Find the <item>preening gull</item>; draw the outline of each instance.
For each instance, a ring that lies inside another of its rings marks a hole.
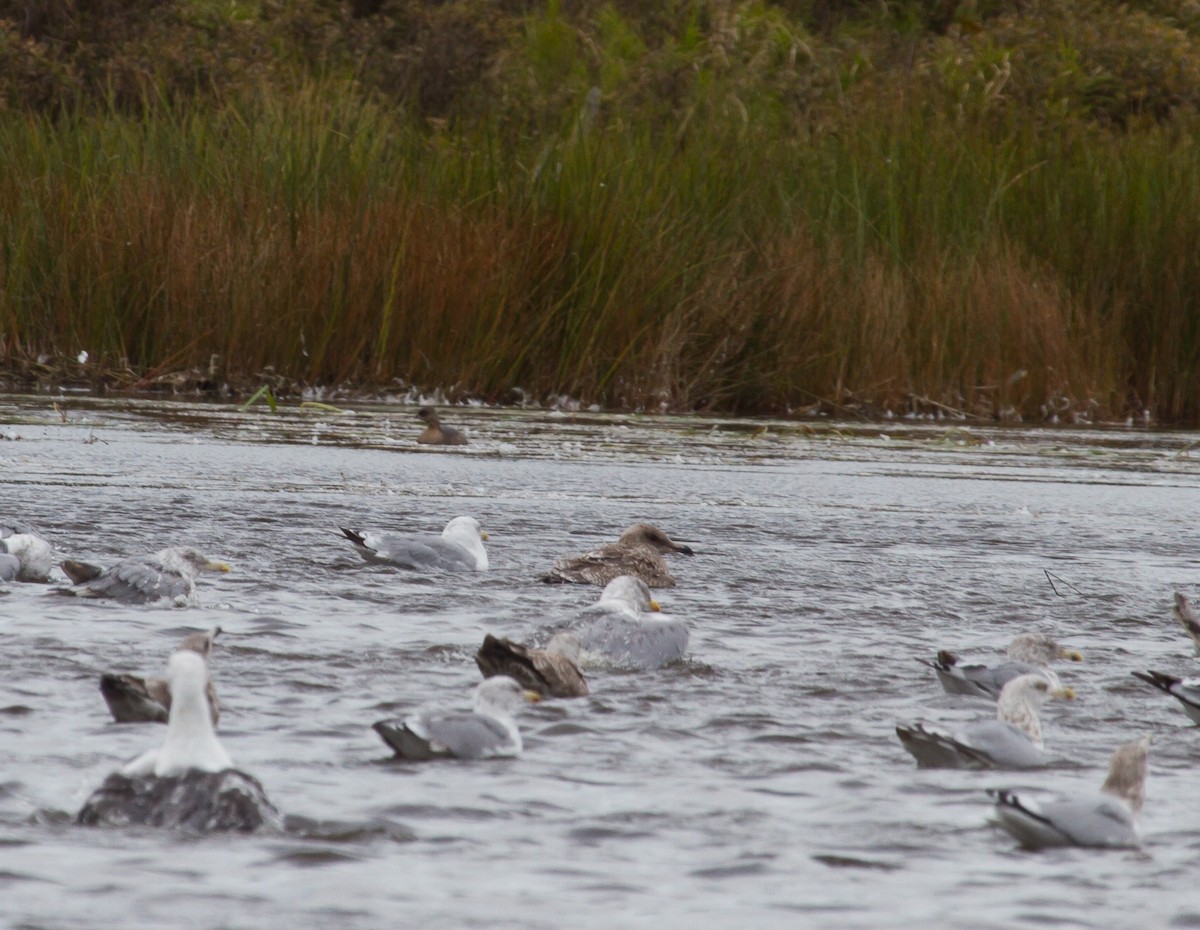
[[[1195,723],[1200,724],[1200,678],[1190,678],[1186,679],[1155,671],[1150,670],[1145,672],[1135,671],[1132,674],[1178,700],[1189,718]]]
[[[1192,640],[1194,655],[1200,656],[1200,619],[1191,606],[1187,597],[1177,592],[1174,597],[1174,605],[1173,614],[1188,636]]]
[[[683,620],[651,616],[660,610],[659,604],[653,600],[645,582],[633,576],[621,576],[608,583],[596,604],[584,609],[569,628],[578,635],[584,659],[590,661],[600,658],[608,664],[639,669],[652,669],[683,658],[686,653],[689,635]]]
[[[1082,654],[1062,646],[1050,636],[1034,633],[1018,635],[1010,644],[1007,651],[1008,661],[995,666],[979,664],[959,664],[959,656],[946,650],[940,650],[934,660],[917,659],[922,663],[934,669],[946,693],[980,696],[996,699],[1005,684],[1020,675],[1031,673],[1041,674],[1052,687],[1059,687],[1061,683],[1056,673],[1048,666],[1058,660],[1082,661]]]
[[[53,548],[40,532],[26,524],[16,521],[0,520],[0,580],[42,583],[49,582],[54,563]]]
[[[439,417],[435,409],[431,407],[423,407],[418,410],[417,417],[426,424],[425,429],[421,432],[416,441],[421,444],[442,445],[464,445],[468,443],[467,437],[460,431],[451,427],[444,427],[440,422]]]
[[[416,570],[437,569],[452,571],[482,571],[488,569],[488,557],[482,542],[489,538],[475,518],[461,515],[449,521],[440,536],[414,536],[386,533],[360,532],[342,527],[341,531],[367,561],[385,563]]]
[[[588,695],[588,685],[577,664],[580,648],[579,638],[568,631],[561,631],[553,636],[544,648],[538,649],[487,634],[475,657],[478,667],[485,678],[506,675],[518,681],[524,688],[554,697],[575,697]]]
[[[143,604],[163,599],[170,601],[175,606],[189,606],[197,603],[194,579],[202,571],[230,572],[228,563],[208,558],[192,548],[175,546],[163,549],[153,554],[125,559],[106,569],[90,564],[67,560],[61,566],[73,582],[72,586],[59,589],[62,593],[87,598],[109,598],[132,604]]]
[[[995,790],[987,792],[995,799],[995,811],[998,824],[1028,849],[1068,846],[1115,848],[1136,848],[1141,845],[1136,822],[1143,803],[1150,737],[1146,736],[1123,745],[1114,753],[1107,778],[1098,794],[1039,803],[1021,797],[1011,790]]]
[[[660,529],[647,523],[636,523],[625,529],[616,543],[606,545],[578,556],[566,557],[556,560],[551,571],[539,579],[548,583],[572,583],[606,585],[621,575],[635,575],[652,588],[673,587],[676,583],[663,558],[662,553],[695,554],[689,546],[673,541]]]
[[[1043,765],[1049,760],[1044,750],[1037,708],[1049,698],[1073,699],[1075,695],[1071,688],[1054,688],[1039,673],[1029,673],[1017,677],[1004,686],[997,703],[997,718],[968,725],[960,732],[952,733],[931,729],[919,722],[910,726],[898,725],[896,731],[904,748],[913,755],[919,768],[1029,768]]]
[[[517,681],[507,676],[490,677],[475,687],[474,709],[470,712],[423,711],[401,720],[375,722],[373,727],[383,740],[401,758],[419,761],[442,757],[469,759],[519,756],[522,750],[522,738],[513,715],[526,702],[537,702],[541,698],[537,692],[523,689]]]
[[[76,820],[85,825],[116,825],[141,824],[198,831],[244,831],[281,828],[282,818],[254,777],[232,768],[231,760],[215,736],[206,691],[208,678],[206,660],[195,651],[181,650],[170,656],[167,674],[172,700],[164,745],[135,759],[118,772],[112,773],[83,806]]]
[[[143,678],[128,674],[106,673],[101,676],[100,691],[115,721],[119,723],[138,722],[167,722],[171,703],[170,683],[164,678],[150,677]],[[188,635],[179,645],[179,649],[193,651],[208,660],[214,640],[222,632],[219,626],[210,631]],[[206,686],[206,695],[214,727],[219,721],[219,710],[215,690],[210,678]]]

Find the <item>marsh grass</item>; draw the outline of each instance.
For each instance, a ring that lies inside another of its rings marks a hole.
[[[647,42],[642,28],[606,5],[585,34],[553,3],[512,30],[507,67],[525,76],[491,114],[429,121],[329,66],[318,76],[248,84],[196,106],[150,75],[138,108],[122,99],[41,114],[8,110],[0,123],[0,349],[8,358],[88,352],[99,363],[147,374],[220,364],[220,375],[259,388],[265,371],[301,383],[374,389],[404,384],[503,401],[513,389],[629,408],[755,412],[794,410],[933,412],[1004,418],[1126,418],[1148,408],[1161,420],[1199,419],[1200,170],[1193,115],[1112,129],[1086,118],[1035,119],[1005,103],[1002,63],[980,54],[970,74],[933,52],[903,75],[853,74],[772,7],[726,4],[700,28],[697,19],[668,41]],[[439,15],[468,19],[453,3]]]

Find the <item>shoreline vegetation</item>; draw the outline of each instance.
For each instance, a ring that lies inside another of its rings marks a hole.
[[[755,414],[939,415],[1012,421],[1200,423],[1200,10],[1189,0],[948,0],[739,2],[311,0],[0,0],[0,388],[70,386],[244,397],[265,386],[280,398],[310,387],[330,397],[411,391],[500,404],[565,396],[613,410]]]

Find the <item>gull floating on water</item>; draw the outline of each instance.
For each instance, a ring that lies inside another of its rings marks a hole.
[[[426,424],[425,429],[421,432],[416,441],[421,444],[442,445],[464,445],[468,443],[467,437],[460,431],[454,428],[442,426],[438,415],[435,409],[431,407],[423,407],[418,410],[417,417]]]
[[[1058,660],[1082,661],[1081,653],[1062,646],[1050,636],[1034,633],[1025,633],[1014,638],[1007,650],[1008,661],[995,666],[979,664],[959,664],[959,657],[950,651],[940,650],[934,660],[917,659],[922,663],[934,669],[946,693],[980,696],[996,699],[1007,682],[1023,674],[1034,673],[1042,675],[1052,687],[1059,687],[1061,683],[1056,673],[1048,666]]]
[[[686,653],[689,635],[683,620],[655,616],[662,608],[652,598],[645,582],[633,576],[620,576],[607,585],[597,603],[584,609],[569,627],[578,636],[583,656],[588,661],[600,659],[609,664],[636,669],[652,669],[683,658]]]
[[[1135,671],[1132,674],[1178,700],[1188,716],[1193,722],[1200,724],[1200,678],[1190,678],[1186,679],[1155,671],[1150,670],[1145,672]]]
[[[1004,686],[997,703],[997,719],[972,723],[956,734],[928,728],[922,723],[896,726],[896,732],[905,749],[913,755],[919,768],[1028,768],[1044,765],[1047,761],[1037,708],[1049,698],[1074,699],[1075,693],[1071,688],[1054,688],[1039,673],[1029,673],[1017,677]]]
[[[1099,794],[1068,798],[1040,803],[1022,798],[1010,790],[988,791],[995,800],[995,811],[999,825],[1028,849],[1068,846],[1112,848],[1136,848],[1141,845],[1136,821],[1143,804],[1150,738],[1145,737],[1122,746],[1114,753],[1106,779]]]
[[[73,583],[71,587],[59,588],[60,593],[87,598],[109,598],[132,604],[142,604],[164,599],[176,606],[189,606],[197,603],[194,579],[202,571],[230,572],[228,563],[208,558],[191,547],[167,547],[153,554],[125,559],[106,569],[91,564],[65,560],[61,566]]]
[[[544,648],[538,649],[486,634],[482,645],[476,654],[476,662],[485,679],[505,674],[519,682],[524,688],[554,697],[575,697],[588,695],[588,685],[577,664],[580,648],[579,638],[568,631],[561,631],[553,636]]]
[[[695,554],[689,546],[673,541],[660,529],[647,523],[636,523],[627,528],[615,543],[606,545],[578,556],[566,557],[556,560],[550,572],[540,578],[547,583],[573,583],[606,585],[621,575],[632,575],[639,578],[651,588],[673,587],[676,583],[663,558],[663,553]]]
[[[419,761],[442,757],[469,759],[519,756],[523,748],[521,735],[513,715],[526,702],[537,702],[541,698],[537,692],[523,689],[517,681],[507,676],[487,678],[475,688],[473,712],[424,711],[398,721],[378,721],[372,726],[383,740],[399,757]]]
[[[482,571],[488,569],[488,557],[482,542],[489,538],[475,518],[461,515],[449,521],[439,537],[356,531],[342,527],[341,532],[353,543],[362,557],[369,562],[384,563],[417,570],[438,569],[452,571]]]
[[[1200,619],[1191,606],[1187,597],[1177,592],[1174,597],[1174,605],[1173,614],[1193,643],[1193,651],[1195,656],[1200,656]]]
[[[28,525],[20,522],[0,520],[0,581],[14,581],[41,583],[49,582],[54,563],[53,548],[41,533]]]
[[[169,682],[165,678],[149,677],[143,678],[128,674],[106,673],[101,676],[100,691],[115,721],[119,723],[138,722],[167,722],[171,705],[171,694]],[[222,632],[219,626],[209,632],[191,634],[182,641],[178,649],[194,651],[208,661],[215,638]],[[206,687],[206,695],[214,727],[219,721],[219,710],[215,690],[209,678]]]
[[[172,700],[164,745],[140,756],[118,772],[112,773],[83,806],[76,821],[86,825],[119,825],[138,824],[183,829],[195,832],[226,831],[248,832],[262,828],[280,829],[283,819],[267,797],[259,781],[235,768],[214,732],[207,696],[208,673],[206,660],[195,651],[181,650],[170,656],[167,674]]]

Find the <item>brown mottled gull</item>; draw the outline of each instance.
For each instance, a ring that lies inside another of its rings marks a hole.
[[[1187,597],[1177,592],[1174,597],[1174,604],[1173,615],[1191,640],[1193,644],[1194,655],[1200,656],[1200,619],[1191,606]]]
[[[537,702],[541,698],[537,692],[526,690],[515,680],[505,675],[487,678],[474,689],[474,710],[466,712],[423,711],[401,720],[375,722],[373,727],[388,746],[400,757],[411,760],[422,761],[443,757],[470,759],[519,756],[523,748],[521,735],[513,715],[526,702]]]
[[[979,664],[960,664],[959,656],[947,650],[940,650],[934,660],[917,659],[934,670],[946,693],[975,695],[997,699],[1004,684],[1022,674],[1035,673],[1043,676],[1052,687],[1059,687],[1061,683],[1056,673],[1049,667],[1052,662],[1060,660],[1082,661],[1082,653],[1062,646],[1050,636],[1036,633],[1025,633],[1014,638],[1007,650],[1008,661],[995,666]]]
[[[1041,803],[1024,798],[1009,790],[988,791],[995,800],[995,811],[998,824],[1028,849],[1069,846],[1112,848],[1138,848],[1141,842],[1137,827],[1137,817],[1143,805],[1150,739],[1148,736],[1123,745],[1113,754],[1108,775],[1099,794],[1067,798]]]
[[[1049,698],[1074,699],[1074,691],[1069,688],[1053,688],[1040,674],[1030,673],[1017,677],[1005,685],[997,701],[997,719],[970,724],[956,734],[929,728],[923,724],[897,725],[896,732],[905,749],[913,755],[919,768],[1028,768],[1044,765],[1048,760],[1044,748],[1037,708]]]
[[[61,566],[73,582],[72,586],[58,589],[61,593],[83,598],[109,598],[131,604],[143,604],[161,600],[168,600],[175,606],[190,606],[197,603],[194,578],[203,571],[229,572],[231,567],[225,562],[208,558],[191,547],[167,547],[153,554],[125,559],[106,569],[91,564],[65,560]]]
[[[462,432],[454,428],[443,426],[435,409],[431,407],[423,407],[418,410],[417,416],[426,424],[425,429],[421,432],[416,441],[421,444],[440,445],[463,445],[468,444],[468,439]]]
[[[100,691],[115,721],[119,723],[138,722],[167,722],[171,704],[170,684],[165,678],[151,677],[143,678],[128,674],[106,673],[101,676]],[[190,634],[180,644],[178,649],[194,651],[208,661],[215,638],[223,631],[219,626],[207,632]],[[219,709],[215,691],[210,677],[206,686],[206,694],[214,726],[219,722]]]
[[[579,638],[568,631],[561,631],[553,636],[544,648],[539,649],[487,634],[475,657],[477,665],[485,678],[501,675],[512,677],[527,689],[554,697],[579,697],[589,694],[587,682],[576,663],[580,650]]]
[[[578,556],[566,557],[556,560],[551,571],[539,579],[549,583],[572,583],[606,585],[619,576],[632,575],[639,578],[652,588],[673,587],[676,583],[663,558],[663,553],[695,554],[689,546],[673,541],[660,529],[647,523],[636,523],[625,529],[616,543],[606,545]]]

